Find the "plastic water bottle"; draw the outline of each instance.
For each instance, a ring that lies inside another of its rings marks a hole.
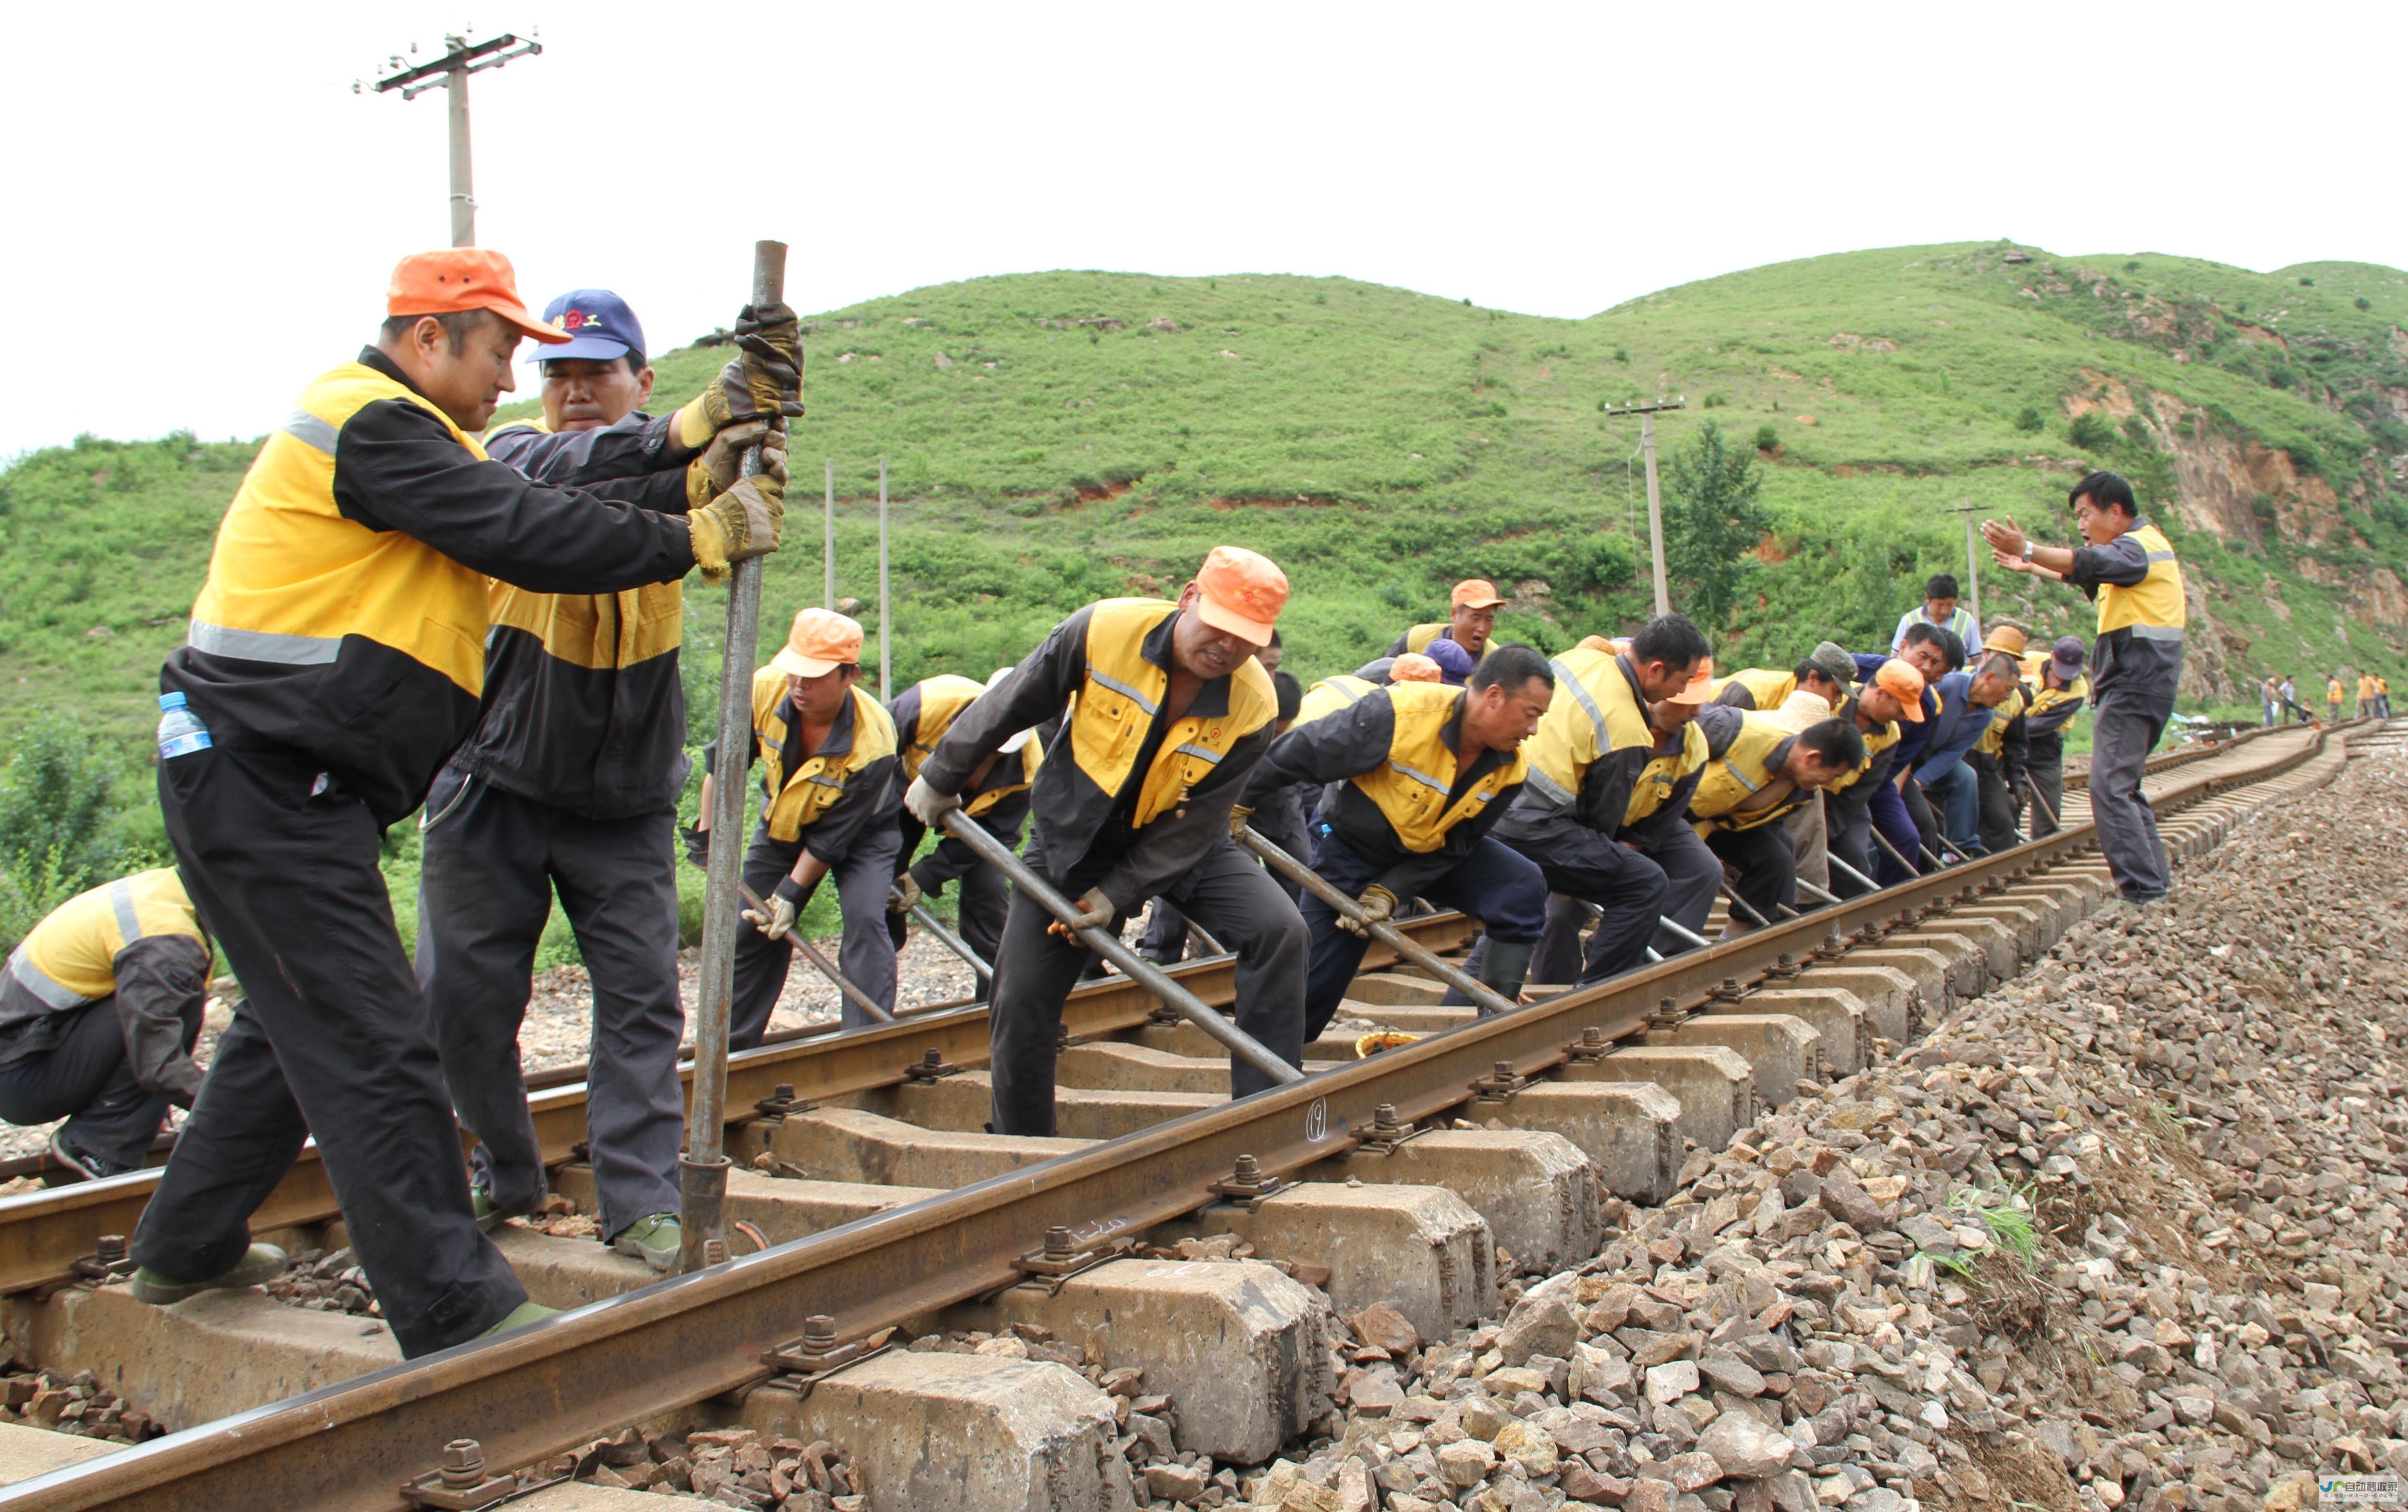
[[[210,734],[187,706],[186,695],[180,692],[159,694],[158,703],[162,712],[158,729],[158,751],[163,761],[209,748],[212,744]]]

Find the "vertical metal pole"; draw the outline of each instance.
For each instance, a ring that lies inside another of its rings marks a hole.
[[[892,621],[889,579],[888,481],[887,461],[882,455],[880,459],[879,537],[880,696],[882,702],[891,700]]]
[[[457,248],[475,245],[468,102],[468,69],[465,65],[450,70],[447,82],[449,135],[452,244]],[[446,39],[454,49],[466,47],[466,37]]]
[[[824,582],[823,607],[834,610],[836,572],[835,560],[835,533],[833,462],[832,458],[825,460],[824,537]]]
[[[1641,413],[1641,447],[1644,462],[1648,514],[1652,550],[1655,611],[1659,616],[1670,612],[1662,518],[1652,410]]]
[[[1977,637],[1985,634],[1980,599],[1977,544],[1977,535],[1970,506],[1962,515],[1965,530],[1969,572],[1968,578],[1970,607],[1976,623]],[[1969,648],[1969,653],[1976,648]]]
[[[689,1108],[686,1151],[681,1162],[681,1272],[700,1269],[710,1240],[724,1241],[724,1203],[728,1160],[724,1151],[726,1070],[739,898],[750,721],[750,689],[756,651],[762,563],[756,558],[734,566],[721,677],[719,721],[695,1029],[695,1075]],[[781,303],[787,247],[779,241],[756,242],[752,294],[754,306]],[[748,478],[762,471],[761,449],[756,445],[745,452],[739,470]]]

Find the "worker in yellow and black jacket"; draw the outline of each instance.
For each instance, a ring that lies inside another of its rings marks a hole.
[[[891,1014],[896,987],[896,946],[887,920],[900,840],[896,820],[901,794],[896,728],[885,706],[859,684],[863,631],[858,622],[826,608],[811,607],[796,614],[786,644],[752,679],[747,765],[761,763],[763,809],[743,860],[743,882],[762,902],[742,916],[755,927],[737,935],[729,1044],[738,1050],[758,1046],[784,988],[795,950],[790,934],[820,882],[833,874],[843,920],[838,970]],[[707,745],[699,821],[687,834],[689,857],[698,868],[706,866],[716,762],[716,740]],[[864,1027],[873,1020],[848,994],[838,993],[845,1028]]]
[[[682,517],[547,484],[488,457],[473,436],[490,421],[523,335],[566,342],[519,303],[508,260],[486,249],[460,248],[406,258],[395,271],[379,343],[312,381],[262,448],[222,521],[187,637],[163,669],[160,781],[163,814],[183,881],[246,992],[134,1239],[136,1294],[161,1303],[255,1277],[269,1247],[250,1245],[246,1220],[313,1135],[355,1249],[405,1355],[417,1356],[541,1314],[479,1227],[436,1049],[379,868],[380,834],[421,804],[437,769],[478,724],[493,577],[535,592],[607,593],[712,571],[775,549],[781,495],[773,478],[745,479]],[[745,354],[711,384],[699,412],[711,428],[799,412],[798,321],[781,306],[748,311],[738,329]]]
[[[1693,900],[1700,881],[1710,904],[1716,869],[1693,836],[1645,846],[1626,842],[1626,831],[1660,813],[1676,788],[1697,770],[1687,755],[1689,714],[1713,672],[1708,640],[1685,616],[1668,614],[1650,620],[1621,652],[1581,645],[1555,659],[1551,704],[1526,752],[1532,774],[1498,830],[1496,838],[1539,866],[1551,892],[1600,910],[1584,961],[1574,962],[1559,923],[1545,951],[1541,979],[1553,982],[1601,980],[1640,964],[1662,918]],[[1659,725],[1652,706],[1678,698],[1683,716]]]
[[[1994,855],[2023,841],[2016,823],[2023,806],[2028,735],[2024,718],[2032,695],[2028,683],[2017,680],[1993,708],[1991,720],[1963,759],[1976,781],[1976,830],[1984,850]],[[1983,644],[1984,652],[2003,652],[2016,659],[2019,678],[2028,650],[2028,633],[2014,621],[1995,620]]]
[[[2031,700],[2024,718],[2026,775],[2041,797],[2032,816],[2030,834],[2034,839],[2057,831],[2063,801],[2063,743],[2065,733],[2088,698],[2090,690],[2084,669],[2088,649],[2077,636],[2059,637],[2039,667],[2037,678],[2028,685]]]
[[[1778,922],[1782,910],[1796,906],[1796,863],[1792,837],[1781,820],[1797,806],[1818,799],[1821,791],[1861,768],[1868,760],[1864,737],[1852,720],[1835,717],[1797,731],[1770,715],[1742,713],[1737,725],[1709,726],[1710,749],[1706,767],[1689,804],[1688,815],[1713,852],[1739,876],[1732,892],[1767,922]],[[1733,933],[1744,926],[1735,917]]]
[[[2095,472],[2075,484],[2069,495],[2085,545],[2079,548],[2039,547],[2010,521],[1984,522],[1983,531],[2001,566],[2069,582],[2095,598],[2099,634],[2090,652],[2094,729],[2088,792],[2101,850],[2126,905],[2143,906],[2163,897],[2170,885],[2170,868],[2152,809],[2140,790],[2146,761],[2171,717],[2181,674],[2186,610],[2185,582],[2171,542],[2140,514],[2129,482],[2112,472]]]
[[[1539,867],[1489,834],[1512,805],[1529,770],[1520,747],[1537,728],[1555,690],[1555,676],[1542,656],[1523,645],[1491,647],[1463,689],[1430,683],[1400,683],[1366,696],[1342,711],[1297,725],[1275,743],[1249,780],[1239,816],[1251,812],[1254,801],[1296,782],[1340,784],[1336,801],[1323,804],[1324,832],[1310,864],[1336,889],[1354,896],[1368,920],[1382,921],[1416,896],[1481,919],[1485,926],[1485,957],[1478,978],[1510,1000],[1519,994],[1542,924],[1547,887]],[[1332,1020],[1369,943],[1366,931],[1309,892],[1300,906],[1312,942],[1305,1005],[1304,1039],[1315,1039]]]
[[[23,1127],[65,1119],[50,1135],[49,1151],[59,1163],[89,1179],[139,1170],[171,1105],[190,1109],[204,1077],[190,1053],[200,1031],[212,959],[211,946],[175,870],[165,867],[122,877],[72,898],[37,923],[10,954],[0,985],[0,1119]]]
[[[1410,652],[1425,654],[1435,641],[1455,641],[1475,662],[1485,656],[1492,641],[1497,610],[1507,603],[1488,579],[1473,578],[1458,582],[1452,591],[1449,620],[1412,625],[1399,635],[1385,654],[1392,658]]]
[[[1032,834],[1024,859],[1098,927],[1113,928],[1160,895],[1237,954],[1234,1022],[1293,1064],[1301,1059],[1306,932],[1294,906],[1229,836],[1229,812],[1273,735],[1275,685],[1253,653],[1266,644],[1288,592],[1284,574],[1258,552],[1215,547],[1178,601],[1112,598],[1082,607],[1059,623],[1002,684],[956,718],[909,789],[905,806],[926,826],[958,806],[974,772],[1016,732],[1061,719],[1031,792]],[[997,949],[990,1021],[993,1133],[1049,1136],[1054,1132],[1054,1076],[1063,1002],[1094,953],[1026,893],[1014,892]],[[1232,1092],[1240,1097],[1271,1085],[1256,1069],[1233,1060]]]
[[[909,908],[924,896],[939,896],[948,882],[958,881],[957,918],[961,939],[991,966],[1001,936],[1010,893],[1009,882],[1000,870],[950,834],[941,834],[928,855],[913,861],[928,828],[899,805],[899,791],[908,787],[955,719],[978,698],[1006,681],[1012,669],[999,668],[983,683],[957,675],[939,675],[913,684],[889,708],[899,741],[897,885],[901,896],[889,900],[890,931],[898,951],[904,943]],[[1029,808],[1029,792],[1043,760],[1043,743],[1037,729],[1016,731],[970,776],[964,792],[965,812],[1009,848],[1017,850]],[[975,990],[978,1000],[985,1000],[989,984],[982,979]]]
[[[1873,802],[1885,792],[1897,796],[1890,780],[1894,758],[1903,735],[1902,726],[1924,722],[1924,679],[1918,667],[1905,659],[1877,660],[1855,692],[1835,709],[1835,716],[1851,720],[1864,740],[1866,759],[1823,790],[1828,854],[1831,861],[1829,891],[1842,900],[1874,890],[1877,872],[1873,853]]]
[[[472,1155],[471,1200],[486,1223],[539,1209],[548,1186],[521,1071],[518,1042],[534,960],[556,893],[576,937],[594,997],[585,1120],[604,1244],[666,1271],[681,1250],[679,1168],[684,1102],[677,1064],[684,1020],[677,967],[680,940],[672,850],[676,806],[689,774],[679,658],[683,587],[674,580],[606,594],[543,593],[494,582],[479,725],[435,779],[423,817],[417,970],[455,1110],[479,1142]],[[533,478],[677,515],[704,505],[736,481],[744,447],[765,440],[768,469],[783,480],[782,437],[758,420],[714,432],[700,401],[656,419],[641,409],[654,380],[636,315],[609,290],[576,290],[554,300],[543,318],[572,339],[542,350],[541,415],[498,426],[483,439],[487,454]]]

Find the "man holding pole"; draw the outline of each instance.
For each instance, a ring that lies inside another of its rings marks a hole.
[[[1782,912],[1795,907],[1797,869],[1794,843],[1782,819],[1866,762],[1865,741],[1853,721],[1834,717],[1797,733],[1776,718],[1744,713],[1727,742],[1714,738],[1707,766],[1688,807],[1689,816],[1713,853],[1740,876],[1731,894],[1742,907],[1730,927],[1736,933],[1749,909],[1763,923],[1776,922]]]
[[[418,806],[437,769],[477,724],[492,576],[536,592],[598,593],[714,572],[776,549],[781,494],[774,478],[746,478],[683,517],[543,485],[487,457],[473,436],[490,421],[522,336],[562,342],[518,302],[509,262],[489,249],[459,248],[406,258],[394,271],[379,343],[312,381],[264,446],[225,516],[187,636],[162,671],[163,702],[178,733],[160,761],[161,805],[183,880],[247,992],[134,1239],[136,1296],[165,1305],[214,1286],[251,1284],[280,1256],[249,1241],[246,1220],[313,1136],[355,1248],[405,1356],[420,1356],[541,1315],[478,1225],[435,1048],[378,866],[380,834]],[[702,412],[712,427],[799,411],[798,322],[781,304],[745,311],[745,359],[707,392]]]
[[[2026,777],[2038,797],[2029,832],[2034,839],[2057,831],[2063,798],[2063,743],[2065,733],[2089,696],[2089,684],[2083,671],[2088,649],[2080,639],[2069,636],[2055,641],[2050,658],[2041,665],[2039,679],[2026,715]]]
[[[1877,873],[1872,834],[1874,802],[1883,793],[1898,797],[1889,777],[1904,727],[1923,723],[1925,685],[1921,672],[1912,663],[1899,658],[1878,663],[1852,698],[1841,705],[1837,715],[1851,720],[1866,742],[1866,762],[1827,787],[1823,795],[1828,859],[1831,863],[1830,891],[1843,900],[1872,890]]]
[[[2089,791],[2101,849],[2127,905],[2140,907],[2165,896],[2171,869],[2142,785],[2146,762],[2172,714],[2181,672],[2186,609],[2184,580],[2170,540],[2139,514],[2130,484],[2116,474],[2097,471],[2076,484],[2069,495],[2085,545],[2077,548],[2042,547],[2031,542],[2013,521],[1985,521],[1982,529],[2002,565],[2014,570],[2045,569],[2096,599],[2099,633],[2091,651],[2095,720]]]
[[[1272,740],[1277,704],[1272,679],[1255,659],[1287,597],[1286,577],[1267,558],[1240,547],[1215,547],[1177,602],[1111,598],[1082,608],[1060,623],[1003,683],[962,713],[922,765],[905,802],[923,825],[939,826],[983,763],[1016,732],[1069,715],[1049,748],[1031,791],[1032,835],[1024,861],[1033,875],[1078,903],[1082,928],[1109,931],[1159,895],[1237,954],[1235,1023],[1292,1066],[1301,1061],[1306,931],[1295,906],[1230,837],[1232,805]],[[1094,952],[1025,888],[1015,888],[996,953],[990,1032],[994,1133],[1050,1136],[1054,1130],[1054,1074],[1063,1002]],[[1241,1097],[1272,1084],[1259,1067],[1233,1058],[1232,1092]]]
[[[1005,877],[955,838],[942,834],[928,856],[913,861],[928,827],[898,806],[899,840],[896,855],[897,896],[888,902],[892,936],[898,951],[904,943],[907,918],[913,905],[940,893],[949,881],[959,881],[957,914],[962,942],[983,962],[994,963],[1010,892]],[[965,791],[965,813],[1009,848],[1017,849],[1029,807],[1028,793],[1044,757],[1034,729],[1012,734],[970,777]],[[1000,668],[982,685],[968,678],[944,674],[917,682],[896,700],[890,711],[900,741],[899,781],[907,787],[961,713],[1009,678],[1011,668]],[[977,982],[976,1000],[987,1000],[989,983]]]

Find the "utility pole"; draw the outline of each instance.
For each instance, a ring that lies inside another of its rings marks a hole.
[[[836,575],[835,557],[836,540],[833,459],[824,459],[825,469],[824,567],[824,607],[834,610]]]
[[[889,521],[887,460],[882,455],[879,461],[879,587],[881,643],[880,666],[880,697],[882,702],[890,699],[893,627],[889,581]]]
[[[1947,511],[1959,514],[1964,526],[1968,562],[1968,605],[1976,623],[1977,633],[1985,633],[1980,599],[1978,563],[1978,540],[1973,516],[1981,507],[1968,502]]]
[[[1644,463],[1652,555],[1655,613],[1660,615],[1670,612],[1666,565],[1657,465],[1652,417],[1657,412],[1685,408],[1684,395],[1643,403],[1635,402],[1616,407],[1610,405],[1602,407],[1609,419],[1637,414],[1641,421],[1641,441]]]
[[[445,36],[446,55],[427,64],[406,66],[402,55],[391,55],[388,65],[399,71],[376,82],[378,93],[397,90],[406,101],[438,86],[448,91],[450,192],[452,245],[458,247],[475,244],[467,79],[470,74],[501,67],[513,59],[540,54],[540,42],[506,34],[471,46],[462,35]],[[354,93],[361,93],[361,84],[354,80]]]

